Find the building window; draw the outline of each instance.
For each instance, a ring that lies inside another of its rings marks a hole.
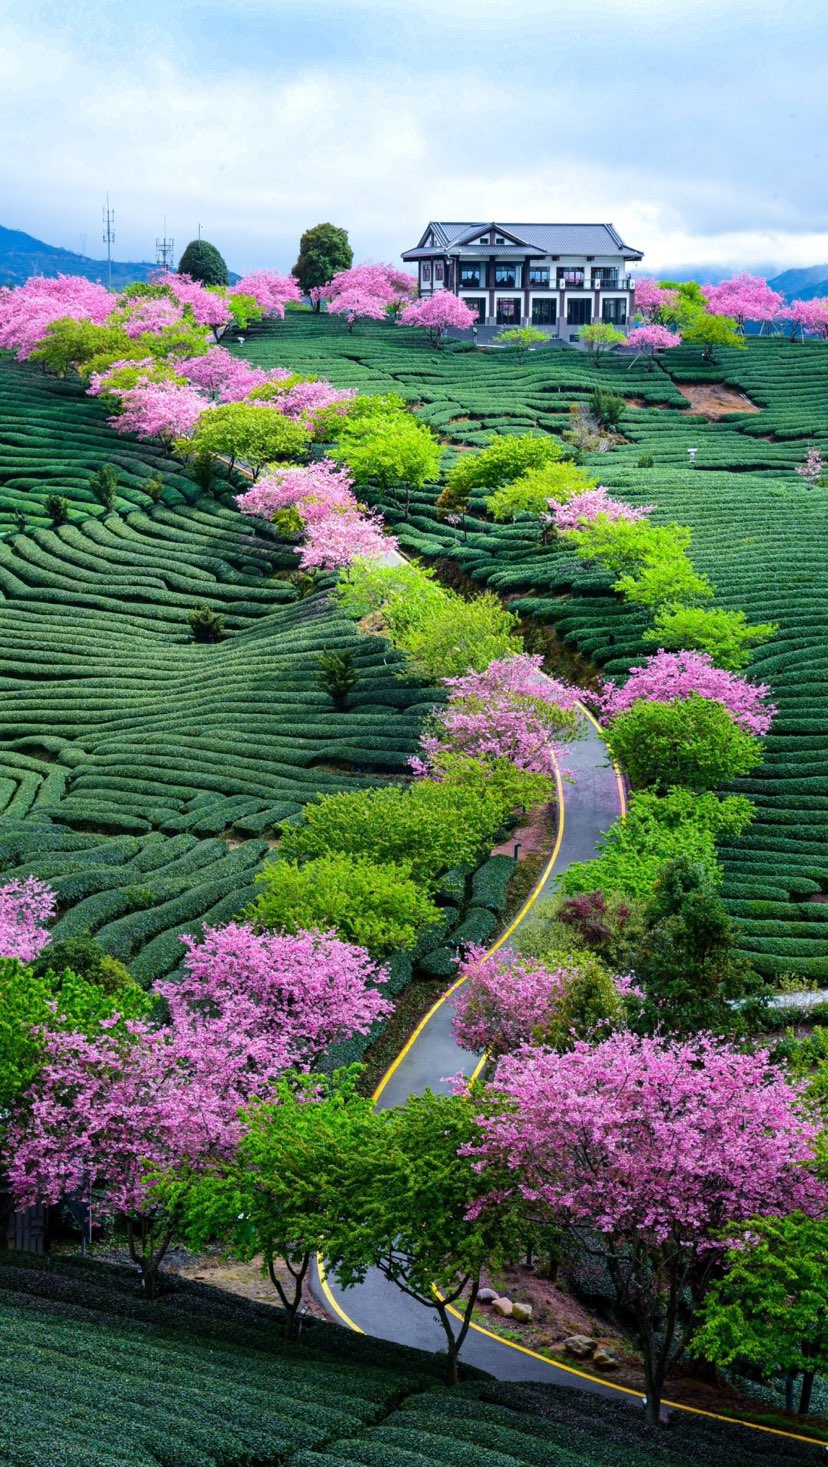
[[[486,318],[486,297],[467,297],[463,296],[463,303],[472,310],[476,310],[477,315],[476,325],[485,324]]]
[[[580,326],[591,324],[592,316],[592,299],[580,298],[568,300],[567,307],[567,324]]]
[[[519,274],[519,266],[512,264],[506,264],[504,265],[496,265],[495,270],[495,284],[496,288],[514,288],[518,287],[520,283]]]
[[[500,236],[495,236],[495,244],[502,245],[506,242],[504,237]]]
[[[431,262],[426,261],[421,263],[421,276],[423,285],[431,285],[432,271]]]
[[[533,299],[532,306],[532,324],[538,326],[547,326],[556,324],[556,301],[551,298]]]
[[[625,299],[609,299],[602,302],[602,322],[613,324],[617,326],[626,324],[627,318],[627,304]]]
[[[460,289],[480,289],[483,283],[482,274],[482,267],[479,265],[460,265]]]
[[[585,277],[583,270],[572,269],[558,270],[558,288],[583,288]]]
[[[519,325],[521,318],[521,298],[500,297],[497,302],[496,311],[496,321],[498,325]]]
[[[603,268],[593,268],[593,287],[601,288],[605,289],[610,288],[619,288],[618,271],[609,267]]]
[[[444,263],[441,261],[435,261],[434,268],[434,272],[435,284],[442,284],[444,280]]]
[[[530,266],[529,271],[529,283],[530,287],[546,288],[549,286],[550,272],[548,267],[542,267]]]

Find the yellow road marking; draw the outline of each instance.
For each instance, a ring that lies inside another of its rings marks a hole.
[[[348,1328],[357,1333],[364,1333],[360,1326],[358,1326],[342,1308],[334,1296],[330,1288],[323,1258],[321,1254],[317,1254],[316,1259],[318,1272],[323,1293],[327,1302]]]

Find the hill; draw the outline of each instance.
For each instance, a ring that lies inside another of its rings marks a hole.
[[[500,1383],[464,1370],[465,1382],[451,1391],[440,1384],[441,1359],[309,1318],[297,1345],[282,1340],[280,1311],[197,1284],[182,1284],[150,1305],[140,1297],[132,1270],[107,1265],[0,1255],[0,1344],[5,1360],[0,1390],[0,1462],[22,1467],[255,1467],[510,1467],[687,1467],[700,1463],[760,1467],[772,1449],[778,1467],[806,1467],[825,1449],[695,1416],[676,1415],[670,1433],[646,1428],[635,1408],[574,1390]]]
[[[32,275],[56,276],[60,274],[76,274],[90,280],[107,281],[107,260],[95,259],[44,242],[22,231],[0,227],[0,285],[19,285]],[[145,281],[157,265],[152,262],[123,262],[112,260],[112,284],[120,289],[135,281]]]
[[[488,443],[492,433],[566,430],[572,403],[586,403],[596,385],[624,394],[627,403],[622,421],[623,442],[613,453],[584,455],[603,483],[636,504],[656,502],[655,522],[677,520],[693,529],[693,559],[718,587],[718,605],[746,611],[750,621],[779,623],[778,634],[754,654],[749,675],[771,684],[779,714],[765,746],[765,764],[738,787],[757,804],[753,824],[722,851],[727,907],[739,924],[743,954],[768,977],[788,973],[823,983],[828,977],[828,928],[824,895],[828,888],[828,780],[822,755],[828,724],[821,688],[828,659],[825,490],[811,491],[796,472],[812,442],[828,456],[828,348],[819,340],[794,347],[782,338],[753,339],[746,350],[722,350],[717,366],[701,362],[699,349],[679,348],[650,370],[626,357],[611,358],[598,371],[584,352],[540,351],[521,364],[506,354],[430,349],[413,334],[384,324],[361,325],[351,334],[333,317],[296,314],[277,325],[248,333],[242,353],[255,365],[322,373],[339,385],[402,393],[448,444],[447,466],[456,452]],[[572,649],[621,678],[649,649],[642,639],[647,619],[611,592],[612,577],[586,568],[562,545],[539,546],[535,524],[526,519],[504,527],[478,517],[454,527],[435,510],[439,485],[413,495],[408,516],[390,495],[375,498],[406,550],[454,562],[471,579],[510,598],[511,605],[556,632],[555,656]],[[724,383],[741,394],[734,412],[712,422],[692,410],[686,391],[708,381]],[[696,449],[695,468],[689,468],[688,447]]]
[[[795,299],[818,299],[828,295],[828,263],[806,268],[786,270],[768,282],[773,289],[781,292],[789,302]]]

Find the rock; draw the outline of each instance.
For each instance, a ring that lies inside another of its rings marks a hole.
[[[492,1302],[492,1309],[503,1317],[508,1318],[512,1317],[513,1311],[512,1301],[505,1297],[497,1297]]]
[[[598,1342],[593,1338],[577,1334],[564,1340],[564,1348],[571,1354],[577,1358],[587,1358],[591,1356]]]
[[[476,1302],[483,1304],[491,1304],[499,1297],[493,1288],[485,1287],[478,1290],[476,1297]]]
[[[604,1369],[611,1369],[618,1368],[618,1360],[614,1353],[603,1347],[598,1347],[594,1352],[592,1359],[592,1363],[597,1367]]]
[[[526,1322],[532,1319],[532,1306],[517,1301],[513,1301],[512,1306],[512,1317],[519,1322]]]

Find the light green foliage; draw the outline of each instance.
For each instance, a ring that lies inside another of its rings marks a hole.
[[[259,927],[294,933],[301,929],[335,930],[342,939],[364,947],[375,957],[413,946],[419,929],[438,921],[439,911],[413,878],[408,864],[377,861],[363,855],[353,855],[336,851],[305,862],[302,866],[291,860],[278,859],[267,864],[255,879],[263,890],[246,915]]]
[[[550,463],[539,468],[530,469],[516,479],[497,488],[486,500],[486,509],[496,521],[513,520],[519,513],[543,514],[549,512],[549,502],[564,503],[575,495],[597,486],[598,480],[568,460]]]
[[[341,575],[336,592],[339,606],[346,615],[356,620],[375,613],[381,614],[393,637],[404,633],[423,622],[441,605],[446,592],[436,583],[433,571],[414,562],[401,565],[384,565],[374,559],[356,557]]]
[[[124,1020],[144,1016],[151,1006],[146,994],[130,979],[109,989],[68,969],[57,973],[50,970],[37,974],[14,959],[0,959],[0,1122],[19,1094],[32,1082],[43,1060],[42,1042],[37,1030],[45,1026],[71,1029],[93,1035],[97,1030],[100,1021],[119,1013]],[[105,979],[111,982],[112,974],[108,972]]]
[[[494,489],[517,478],[529,469],[539,468],[563,457],[563,448],[553,438],[531,435],[500,436],[477,454],[465,454],[450,470],[446,477],[446,483],[452,490]]]
[[[562,537],[573,545],[580,559],[596,562],[607,570],[619,575],[612,588],[631,602],[654,611],[664,605],[670,606],[712,597],[714,589],[706,577],[696,572],[687,553],[691,538],[690,529],[678,524],[654,525],[648,520],[611,519],[600,513],[593,521],[577,529],[564,531]]]
[[[662,607],[670,608],[696,601],[711,599],[714,594],[714,589],[707,577],[695,571],[688,557],[677,557],[673,560],[660,558],[642,566],[637,573],[620,577],[612,587],[629,602],[653,612]]]
[[[633,900],[645,900],[650,896],[664,863],[683,855],[702,863],[713,885],[720,884],[722,872],[716,857],[716,840],[734,838],[746,827],[753,815],[752,802],[741,796],[729,796],[721,800],[713,793],[696,794],[687,789],[675,788],[661,796],[645,791],[631,796],[626,820],[617,820],[600,842],[600,853],[594,861],[572,864],[561,878],[560,890],[568,896],[599,889],[606,893],[616,893]]]
[[[606,1038],[612,1030],[625,1026],[626,1012],[624,1003],[605,964],[593,954],[582,951],[571,964],[563,963],[569,970],[560,998],[556,1000],[551,1021],[533,1035],[533,1041],[562,1052],[571,1049],[575,1041]]]
[[[234,326],[240,330],[245,330],[251,322],[261,320],[263,316],[262,309],[254,296],[245,294],[230,294],[219,287],[209,287],[222,296],[232,315]]]
[[[312,1254],[322,1249],[341,1207],[337,1175],[343,1159],[361,1144],[362,1133],[372,1126],[372,1101],[356,1093],[358,1067],[332,1075],[290,1075],[277,1082],[272,1102],[256,1102],[242,1113],[243,1133],[230,1163],[197,1179],[171,1180],[160,1188],[161,1198],[171,1213],[183,1216],[180,1232],[189,1249],[199,1252],[218,1241],[228,1255],[246,1262],[259,1258],[286,1312],[285,1335],[292,1337]]]
[[[104,359],[108,362],[122,359],[146,357],[147,352],[139,349],[135,340],[129,337],[123,327],[117,324],[98,325],[88,320],[76,320],[72,318],[60,318],[51,324],[42,342],[31,354],[31,360],[40,362],[46,370],[61,376],[73,370],[84,376],[89,372],[88,364],[95,359]]]
[[[714,700],[691,694],[688,698],[665,702],[639,700],[612,720],[606,734],[607,743],[613,756],[624,769],[635,788],[652,787],[662,791],[673,785],[683,785],[692,790],[716,789],[738,777],[749,773],[761,763],[762,742],[736,724],[725,707]]]
[[[266,464],[293,461],[305,454],[309,441],[309,434],[304,427],[280,413],[241,403],[222,404],[202,414],[191,437],[176,442],[176,451],[188,457],[204,452],[248,463],[255,478]]]
[[[521,361],[525,358],[529,349],[547,343],[548,339],[547,333],[532,326],[511,328],[501,332],[494,338],[494,344],[506,347],[514,351]]]
[[[684,343],[703,346],[702,359],[709,362],[715,360],[715,349],[720,348],[728,348],[747,349],[744,337],[737,328],[737,323],[733,318],[711,314],[706,311],[694,311],[686,318],[682,328]]]
[[[601,322],[596,322],[581,329],[580,334],[581,341],[591,354],[596,365],[600,367],[601,355],[616,346],[621,344],[626,340],[625,333],[609,323]]]
[[[663,605],[656,613],[653,627],[643,633],[643,642],[667,650],[694,650],[708,653],[716,665],[728,670],[739,670],[749,662],[752,649],[774,636],[778,629],[777,623],[748,624],[744,612],[721,609],[681,606],[674,609]]]
[[[420,884],[434,889],[442,872],[459,866],[474,865],[491,845],[499,829],[519,804],[534,804],[549,793],[551,780],[475,760],[455,759],[448,763],[443,780],[418,779],[409,787],[391,786],[326,797],[304,808],[302,823],[285,828],[279,851],[287,858],[305,859],[340,852],[407,866]]]
[[[808,1410],[813,1373],[828,1373],[828,1290],[826,1286],[826,1261],[828,1257],[828,1220],[796,1212],[783,1217],[757,1217],[726,1230],[731,1245],[726,1252],[724,1276],[715,1280],[700,1313],[690,1352],[722,1367],[751,1365],[769,1379],[781,1372],[802,1373],[804,1377],[799,1412]]]
[[[402,413],[396,416],[345,418],[334,447],[330,451],[330,457],[348,467],[357,484],[374,484],[386,489],[402,483],[420,486],[438,478],[443,450],[431,430],[410,415]]]

